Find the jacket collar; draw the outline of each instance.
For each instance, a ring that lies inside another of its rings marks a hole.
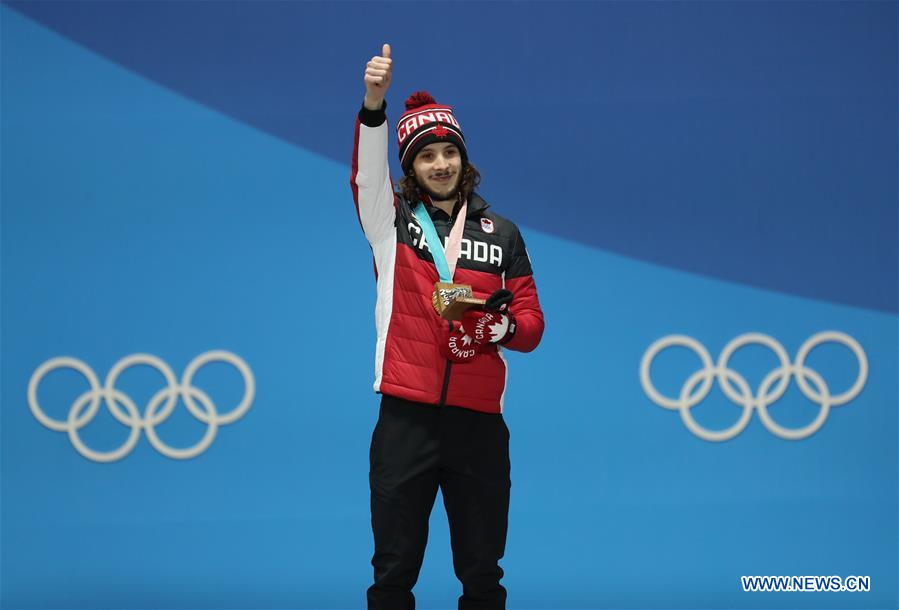
[[[475,192],[473,192],[470,198],[467,213],[468,215],[481,214],[490,206],[487,202]]]
[[[480,195],[475,192],[474,191],[469,199],[467,211],[467,217],[473,217],[481,214],[490,206]],[[430,200],[427,196],[424,196],[424,203],[430,215],[433,217],[435,213],[445,213],[439,208],[433,206]]]

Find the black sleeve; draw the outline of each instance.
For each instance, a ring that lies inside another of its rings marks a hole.
[[[362,124],[372,128],[377,127],[386,121],[386,98],[382,103],[381,107],[377,110],[369,110],[363,105],[359,113],[359,119]]]
[[[509,266],[506,272],[506,278],[514,278],[532,275],[532,269],[530,261],[524,241],[516,226],[515,230]]]

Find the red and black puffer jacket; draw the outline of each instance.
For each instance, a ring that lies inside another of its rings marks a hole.
[[[518,325],[514,336],[502,346],[492,345],[471,363],[453,364],[442,355],[439,347],[447,342],[451,324],[438,316],[432,304],[432,295],[439,276],[410,202],[394,191],[388,164],[388,127],[384,106],[378,111],[360,110],[356,123],[351,184],[359,220],[373,253],[377,283],[376,323],[377,333],[374,391],[412,401],[457,406],[490,413],[502,413],[508,366],[502,352],[506,349],[527,352],[537,347],[544,331],[544,321],[525,244],[516,224],[488,210],[488,204],[476,192],[470,197],[460,254],[453,282],[471,285],[477,298],[486,298],[503,286],[515,294],[510,309]],[[437,232],[444,244],[455,220],[439,208],[427,206]]]

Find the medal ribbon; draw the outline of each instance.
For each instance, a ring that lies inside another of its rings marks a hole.
[[[445,252],[432,220],[423,203],[419,202],[414,211],[424,234],[425,239],[434,260],[441,282],[451,283],[459,256],[467,211],[467,201],[465,201],[460,209],[447,241]]]

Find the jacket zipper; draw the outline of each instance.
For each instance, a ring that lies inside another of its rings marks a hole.
[[[447,360],[443,385],[439,402],[439,406],[445,406],[446,395],[447,395],[452,365],[453,364],[451,361]],[[451,321],[448,322],[451,333],[453,328]]]

